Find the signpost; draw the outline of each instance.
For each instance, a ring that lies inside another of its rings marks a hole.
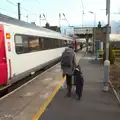
[[[106,0],[106,13],[108,22],[107,27],[107,32],[106,43],[105,41],[106,45],[105,43],[106,47],[106,60],[104,62],[104,89],[103,89],[105,92],[109,90],[109,75],[110,67],[109,54],[109,41],[110,27],[110,0]]]

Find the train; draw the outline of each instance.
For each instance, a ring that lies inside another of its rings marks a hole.
[[[22,21],[3,15],[0,14],[0,86],[5,85],[12,84],[17,81],[31,74],[32,74],[48,65],[53,62],[61,58],[62,53],[68,45],[73,44],[73,38],[69,37],[70,36],[65,36],[57,32],[44,28]]]

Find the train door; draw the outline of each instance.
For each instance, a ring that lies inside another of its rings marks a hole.
[[[0,25],[0,86],[6,84],[7,82],[7,63],[6,58],[5,45],[4,36],[4,32],[3,25]]]

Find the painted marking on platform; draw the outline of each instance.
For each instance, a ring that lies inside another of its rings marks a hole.
[[[37,114],[36,112],[36,114],[33,118],[32,120],[39,120],[42,114],[43,114],[47,107],[50,103],[54,97],[61,87],[65,81],[66,79],[66,77],[64,77],[59,84],[55,89],[54,91],[48,98],[38,112]]]
[[[26,97],[32,96],[36,93],[29,92],[24,95]]]
[[[53,79],[54,78],[45,78],[44,81],[49,81]]]
[[[40,95],[40,99],[41,98],[47,99],[49,95],[49,93],[45,93],[45,94]]]

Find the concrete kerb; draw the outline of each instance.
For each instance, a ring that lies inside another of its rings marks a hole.
[[[112,83],[110,79],[109,81],[110,87],[111,87],[115,96],[117,100],[119,105],[120,105],[120,100],[119,96],[117,92],[114,88]],[[115,62],[116,65],[120,66],[120,65]]]
[[[109,81],[109,84],[112,89],[115,96],[117,100],[119,105],[120,105],[120,98],[117,92],[114,88],[112,83],[110,79]],[[117,63],[116,65],[118,65]],[[104,67],[103,65],[102,67]],[[119,66],[120,66],[120,65],[119,64]]]
[[[114,88],[112,83],[110,79],[109,81],[110,87],[111,87],[115,96],[117,100],[119,105],[120,105],[120,100],[119,96],[117,92]]]

